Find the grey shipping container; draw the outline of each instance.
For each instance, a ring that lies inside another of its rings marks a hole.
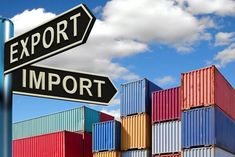
[[[198,148],[188,149],[183,150],[183,157],[235,157],[235,155],[224,150],[216,147],[202,147]]]
[[[152,153],[153,155],[169,153],[180,152],[181,150],[181,121],[171,121],[167,122],[157,123],[152,126]]]
[[[70,131],[79,131],[92,132],[92,124],[100,121],[100,112],[91,109],[86,107],[81,107],[79,108],[78,108],[61,112],[36,118],[19,122],[13,124],[13,139],[16,139],[28,137],[56,132],[65,130]]]
[[[130,151],[126,151],[122,152],[122,157],[151,157],[151,151],[149,150],[132,150]]]
[[[117,121],[113,120],[114,121],[110,121],[98,123],[93,124],[92,139],[92,148],[93,152],[110,151],[120,150],[121,138],[121,123]]]
[[[234,155],[235,153],[235,121],[228,116],[218,107],[210,106],[212,107],[206,107],[194,109],[189,110],[182,113],[182,147],[185,148],[199,147],[206,146],[216,146],[223,149],[233,153]]]
[[[140,80],[139,80],[127,83],[121,85],[120,95],[121,103],[120,101],[121,111],[121,116],[125,116],[132,115],[140,113],[151,113],[151,104],[152,92],[155,91],[161,90],[162,89],[150,81],[146,79],[142,79]]]

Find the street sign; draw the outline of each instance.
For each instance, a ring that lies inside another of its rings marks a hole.
[[[115,95],[117,92],[117,90],[111,81],[107,76],[103,76],[81,72],[77,72],[65,70],[57,69],[49,67],[37,66],[27,66],[21,69],[20,69],[13,72],[13,93],[18,94],[48,98],[60,99],[65,100],[83,102],[107,105]]]
[[[32,30],[10,40],[5,43],[5,52],[4,74],[8,73],[27,65],[37,62],[41,60],[57,54],[64,51],[85,43],[95,22],[95,17],[88,9],[84,4],[82,4],[58,16],[54,19],[36,28],[32,29]]]

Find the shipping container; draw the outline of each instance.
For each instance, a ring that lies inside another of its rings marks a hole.
[[[92,151],[92,133],[88,132],[76,132],[82,135],[83,141],[83,151],[84,157],[91,157],[93,156]]]
[[[121,136],[121,126],[120,122],[113,120],[114,121],[110,121],[98,123],[93,124],[93,129],[92,133],[93,141],[92,145],[93,144],[92,148],[93,152],[108,151],[120,150]]]
[[[167,121],[174,120],[180,120],[181,114],[180,95],[180,87],[175,87],[177,88],[172,88],[164,90],[157,91],[152,93],[152,123]]]
[[[181,151],[181,121],[171,121],[167,122],[157,123],[152,126],[152,154],[157,154],[172,153],[176,152],[176,153]]]
[[[121,116],[125,116],[132,115],[140,113],[147,113],[151,114],[151,95],[153,91],[157,91],[162,89],[150,81],[146,79],[142,79],[140,80],[139,80],[127,83],[121,85],[120,95],[121,103],[120,101],[121,112]]]
[[[151,123],[150,116],[146,113],[143,114],[135,115],[121,118],[122,123],[121,136],[121,150],[139,149],[147,149],[151,148]]]
[[[234,105],[235,103],[234,90],[233,88],[220,72],[219,72],[215,66],[211,66],[211,67],[204,68],[199,70],[197,70],[182,74],[182,105],[181,109],[186,110],[192,108],[203,106],[207,106],[216,105],[220,107],[223,111],[235,120],[235,109]]]
[[[121,152],[119,151],[107,151],[105,152],[99,152],[93,153],[93,157],[121,157]]]
[[[122,152],[122,157],[151,157],[151,151],[149,150],[130,150],[132,151],[128,151]]]
[[[153,155],[153,157],[181,157],[181,154],[179,153],[176,153],[172,154],[167,154],[157,155]]]
[[[13,142],[13,157],[83,157],[83,150],[82,135],[75,133],[64,131],[63,132],[59,132],[50,134],[43,135],[27,138],[15,140]]]
[[[235,157],[235,155],[224,150],[216,147],[202,147],[198,148],[188,149],[183,150],[183,157]]]
[[[100,112],[100,122],[102,122],[114,120],[114,117],[108,114],[106,114],[102,112]]]
[[[221,108],[210,106],[212,107],[207,107],[194,109],[182,112],[182,147],[184,148],[188,148],[202,146],[207,146],[214,145],[218,147],[226,150],[230,152],[235,153],[235,121],[234,121],[221,110],[219,109]]]
[[[92,124],[100,121],[100,114],[99,112],[86,107],[80,107],[82,108],[78,108],[61,112],[36,118],[19,122],[13,124],[13,139],[16,139],[28,137],[45,134],[55,132],[66,130],[75,132],[76,131],[80,131],[91,132],[92,130]]]

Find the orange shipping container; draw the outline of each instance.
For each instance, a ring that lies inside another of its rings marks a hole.
[[[209,67],[193,71],[187,73],[183,73],[181,77],[182,86],[181,90],[182,90],[182,104],[181,108],[182,110],[186,110],[192,108],[203,106],[217,105],[218,106],[228,115],[234,119],[235,119],[235,109],[234,105],[235,105],[234,89],[224,77],[218,70],[215,66],[211,66]]]
[[[145,113],[143,114],[136,115],[124,117],[122,119],[121,141],[121,148],[122,150],[137,149],[146,149],[151,148],[151,122],[150,117],[148,114]]]
[[[121,157],[121,152],[117,151],[108,151],[106,152],[98,152],[93,154],[93,157]]]
[[[182,155],[178,154],[165,154],[161,155],[155,155],[152,157],[180,157]]]

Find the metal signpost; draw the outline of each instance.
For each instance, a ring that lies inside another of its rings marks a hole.
[[[12,155],[12,104],[12,88],[11,90],[12,84],[12,78],[11,74],[4,75],[4,45],[6,41],[10,39],[13,35],[13,23],[9,20],[5,18],[0,17],[0,157],[11,157]]]
[[[72,48],[85,43],[95,22],[95,18],[85,5],[82,4],[58,16],[54,19],[17,37],[10,39],[13,35],[13,23],[9,20],[4,18],[0,18],[0,157],[12,157],[12,88],[14,93],[49,98],[100,104],[107,105],[118,91],[108,77],[94,74],[83,73],[38,66],[30,66],[34,63]],[[14,71],[13,76],[10,74]]]
[[[88,103],[94,103],[98,104],[107,105],[115,95],[117,92],[117,90],[109,78],[106,76],[99,75],[81,72],[76,72],[74,71],[57,69],[49,67],[37,66],[27,66],[23,68],[18,70],[13,73],[13,94],[20,94],[34,96],[49,98],[67,100],[72,101],[76,101]]]

